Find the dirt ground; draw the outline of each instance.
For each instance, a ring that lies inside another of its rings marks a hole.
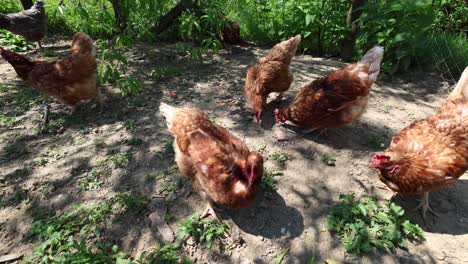
[[[122,99],[117,88],[103,85],[105,104],[103,113],[99,115],[97,104],[93,102],[81,106],[73,116],[69,116],[69,109],[53,100],[51,104],[51,120],[62,120],[51,133],[37,134],[43,104],[22,94],[32,90],[19,81],[11,66],[0,59],[0,98],[5,114],[18,116],[16,124],[11,128],[0,127],[0,192],[1,196],[0,217],[0,256],[11,253],[29,254],[39,242],[26,236],[32,220],[27,208],[51,209],[58,214],[70,208],[72,204],[81,203],[89,204],[111,198],[122,191],[145,196],[148,202],[148,209],[142,217],[128,216],[106,227],[104,236],[120,244],[123,250],[133,256],[164,241],[157,229],[151,225],[149,215],[159,207],[167,207],[167,213],[174,216],[167,221],[172,230],[177,233],[177,222],[194,213],[204,209],[205,204],[184,177],[176,174],[162,179],[151,177],[174,164],[173,154],[165,153],[163,148],[171,139],[157,106],[163,101],[173,105],[198,107],[207,112],[211,118],[245,140],[249,148],[261,150],[267,160],[265,166],[273,171],[276,167],[270,156],[276,152],[286,153],[290,158],[282,176],[277,176],[277,191],[262,191],[254,208],[237,211],[217,210],[219,216],[231,223],[230,239],[243,242],[231,250],[222,251],[194,246],[185,253],[198,263],[274,263],[279,253],[286,248],[291,248],[283,263],[308,263],[312,256],[319,263],[327,259],[349,263],[468,263],[468,175],[466,174],[453,186],[431,194],[432,207],[442,213],[438,218],[430,214],[427,223],[423,222],[419,213],[410,211],[417,205],[416,197],[399,197],[395,200],[410,212],[412,221],[421,225],[425,231],[426,241],[419,245],[411,244],[408,251],[398,250],[396,254],[375,253],[354,261],[345,252],[339,241],[332,237],[326,227],[327,212],[337,201],[340,194],[372,195],[384,200],[393,195],[367,166],[373,153],[384,150],[397,132],[414,121],[432,114],[443,101],[453,86],[434,74],[422,73],[409,76],[407,81],[378,81],[372,88],[368,110],[360,120],[348,126],[328,131],[328,135],[313,134],[286,142],[279,142],[275,139],[272,109],[279,104],[273,103],[265,112],[263,127],[256,126],[243,92],[246,69],[267,50],[252,47],[244,48],[234,47],[231,54],[224,52],[214,56],[204,63],[191,62],[175,53],[174,46],[163,44],[136,44],[128,54],[134,71],[139,72],[144,86],[141,95]],[[299,55],[294,58],[291,66],[295,79],[281,104],[286,105],[303,85],[344,65],[337,60],[316,58],[308,55]],[[84,190],[79,187],[88,171],[99,166],[111,153],[125,153],[131,155],[128,166],[113,169],[99,178],[102,183],[98,190]],[[148,76],[151,69],[169,65],[179,68],[180,76],[154,81]],[[46,44],[55,56],[65,54],[67,42],[54,42]],[[175,192],[161,191],[163,184],[181,182]],[[337,166],[329,166],[322,161],[324,157],[335,157]],[[18,190],[27,190],[27,199],[18,199]],[[177,100],[167,95],[169,91],[177,92]],[[25,108],[14,107],[15,102],[25,104]],[[38,58],[41,54],[34,52],[29,55]]]

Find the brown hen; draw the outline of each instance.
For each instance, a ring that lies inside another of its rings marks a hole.
[[[361,60],[355,64],[350,65],[334,72],[328,76],[314,81],[303,87],[289,107],[281,110],[275,108],[275,116],[276,122],[283,123],[289,120],[296,125],[313,130],[315,129],[339,127],[348,124],[357,119],[363,114],[367,106],[370,89],[372,85],[376,80],[380,70],[380,65],[383,55],[383,48],[376,46],[367,52]]]
[[[427,210],[432,211],[429,205],[429,192],[451,185],[462,175],[467,171],[468,167],[468,66],[464,71],[461,78],[455,88],[444,103],[433,116],[415,122],[401,131],[392,141],[389,148],[385,153],[374,155],[370,166],[377,169],[380,178],[392,191],[404,194],[414,194],[423,193],[423,198],[418,208],[422,207],[423,216],[425,219]]]
[[[259,59],[255,65],[251,66],[248,70],[244,88],[247,96],[251,104],[256,117],[257,123],[260,123],[263,109],[269,94],[273,92],[277,92],[281,94],[288,90],[293,80],[293,76],[289,69],[292,58],[295,54],[301,40],[301,36],[298,35],[288,40],[277,44],[267,53],[267,55]]]
[[[19,77],[32,87],[67,104],[74,110],[79,103],[98,97],[101,103],[100,92],[97,85],[97,74],[96,49],[91,38],[87,34],[79,32],[74,35],[71,47],[70,54],[66,57],[59,59],[47,61],[32,61],[18,54],[0,47],[0,55],[13,66]]]
[[[190,177],[196,190],[208,201],[208,207],[203,216],[210,213],[216,216],[211,206],[211,202],[230,208],[241,208],[250,206],[255,199],[263,173],[263,158],[259,153],[251,152],[241,140],[223,128],[211,122],[203,112],[194,108],[178,108],[161,103],[159,109],[166,119],[168,127],[175,139],[174,144],[175,158],[181,172]]]

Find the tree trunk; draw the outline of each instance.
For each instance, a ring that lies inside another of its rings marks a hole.
[[[356,10],[364,5],[365,0],[350,0],[350,5],[347,16],[346,24],[350,29],[347,34],[347,35],[343,41],[341,49],[340,56],[344,61],[350,61],[352,58],[356,39],[358,32],[359,27],[356,21],[362,14],[362,9]]]
[[[25,10],[30,9],[33,5],[33,1],[31,0],[21,0],[22,5],[24,9]]]
[[[122,0],[111,0],[112,5],[113,7],[115,18],[115,26],[118,33],[123,33],[124,31],[127,27],[127,12],[124,12],[122,9]]]
[[[196,4],[197,4],[198,0],[182,0],[165,15],[161,17],[154,27],[150,28],[152,29],[150,30],[156,34],[160,34],[170,26],[185,10],[193,8]]]

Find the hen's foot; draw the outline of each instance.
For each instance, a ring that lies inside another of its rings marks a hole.
[[[417,210],[421,208],[422,216],[425,221],[426,219],[426,212],[428,211],[435,215],[435,216],[439,216],[439,213],[429,206],[429,192],[425,192],[422,197],[420,203],[414,210]]]
[[[206,218],[209,214],[210,215],[214,218],[219,221],[219,219],[213,208],[212,204],[210,203],[208,203],[206,208],[202,214],[201,213],[200,219]]]

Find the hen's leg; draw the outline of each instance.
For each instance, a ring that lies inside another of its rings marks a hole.
[[[430,207],[429,202],[429,192],[425,192],[422,197],[421,200],[420,204],[414,209],[416,210],[420,208],[421,208],[422,212],[422,216],[425,221],[426,219],[426,212],[428,211],[432,213],[436,216],[440,216],[439,215],[435,210]]]
[[[48,125],[49,121],[50,110],[50,106],[49,104],[45,104],[44,108],[43,119],[43,128],[44,128]]]
[[[208,215],[212,215],[216,220],[220,220],[219,219],[213,208],[213,206],[211,202],[212,201],[208,201],[206,209],[204,210],[200,217],[200,219],[202,219],[208,216]]]
[[[43,48],[40,41],[37,41],[38,45],[41,50],[43,50]]]

